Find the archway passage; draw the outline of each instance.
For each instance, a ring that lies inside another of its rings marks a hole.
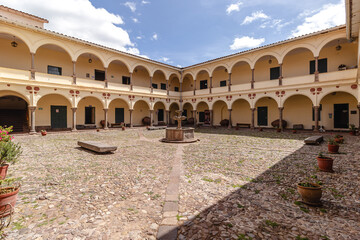
[[[142,126],[144,125],[143,120],[146,117],[150,118],[150,109],[148,103],[142,100],[140,100],[136,102],[133,108],[133,125],[136,126]]]
[[[189,103],[185,103],[183,106],[183,113],[181,114],[187,118],[184,122],[189,124],[193,124],[194,122],[194,117],[197,117],[195,116],[194,115],[193,108],[191,104]]]
[[[119,99],[114,99],[109,105],[109,122],[111,127],[120,127],[122,122],[127,125],[131,124],[130,123],[129,105],[122,99],[118,98]]]
[[[250,125],[251,123],[251,113],[252,115],[251,108],[249,102],[243,99],[237,99],[232,105],[232,122],[233,126],[237,126],[237,124],[246,124]]]
[[[172,103],[169,108],[170,119],[169,120],[171,125],[177,124],[177,120],[176,122],[173,118],[176,114],[176,111],[180,109],[178,104],[176,103]]]
[[[100,122],[105,119],[104,118],[104,110],[103,112],[104,107],[102,103],[98,98],[94,97],[83,97],[79,102],[77,106],[77,123],[76,128],[79,129],[85,129],[92,128],[101,127],[101,126]]]
[[[164,103],[160,102],[156,102],[154,106],[154,124],[156,125],[160,125],[162,126],[167,124],[165,124],[166,120],[166,109]]]
[[[7,127],[13,126],[13,131],[16,132],[27,132],[29,129],[29,124],[28,105],[26,101],[19,97],[11,95],[7,95],[7,96],[0,97],[0,126],[9,126]]]
[[[295,95],[290,97],[284,102],[283,118],[287,123],[287,127],[290,128],[294,128],[294,125],[302,126],[305,129],[312,129],[314,125],[315,118],[314,117],[312,100],[307,97],[303,95]]]
[[[197,122],[209,125],[211,120],[210,117],[210,113],[208,104],[205,102],[201,102],[196,106],[197,114]]]
[[[273,98],[269,97],[263,97],[257,101],[255,107],[256,107],[255,118],[255,124],[258,126],[267,127],[271,127],[271,123],[276,120],[279,119],[279,112],[277,103]]]
[[[1,67],[18,69],[25,70],[29,70],[31,67],[31,62],[30,51],[28,47],[20,38],[4,33],[0,33],[0,50],[2,56],[4,56],[0,58],[0,65]],[[16,44],[12,44],[14,41]]]
[[[229,120],[229,114],[227,105],[224,101],[218,100],[220,101],[215,102],[213,106],[213,124],[216,125],[221,125],[221,121],[227,119],[225,120]]]

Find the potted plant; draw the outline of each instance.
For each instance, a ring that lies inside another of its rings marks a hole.
[[[350,124],[350,128],[349,126],[350,131],[350,135],[355,135],[356,133],[356,128],[354,124]]]
[[[122,121],[121,125],[122,131],[125,131],[125,125]]]
[[[335,135],[334,139],[335,141],[336,142],[340,144],[343,144],[344,143],[344,139],[342,135]]]
[[[42,136],[46,136],[47,135],[47,131],[45,130],[41,130],[41,134]]]
[[[296,134],[297,132],[296,128],[295,130],[294,128],[292,131],[293,134]]]
[[[333,139],[330,139],[328,142],[328,149],[329,153],[338,153],[339,148],[339,144]]]
[[[320,185],[314,183],[306,182],[300,182],[302,183],[298,183],[297,188],[298,191],[301,196],[304,203],[311,205],[317,206],[321,204],[320,200],[322,196],[322,189]]]
[[[320,152],[318,156],[317,157],[318,166],[321,171],[328,172],[333,172],[333,158],[327,157],[325,156]]]
[[[0,141],[0,180],[5,179],[7,172],[7,171],[9,164],[14,164],[18,161],[18,157],[19,157],[22,151],[21,150],[21,146],[17,143],[10,141],[4,142],[6,141]]]
[[[8,216],[14,212],[14,209],[16,202],[19,190],[20,190],[20,184],[17,180],[17,179],[12,178],[8,178],[10,179],[0,180],[0,218],[4,218],[4,217]]]
[[[13,126],[8,127],[4,127],[0,126],[0,141],[5,141],[5,142],[10,141],[14,138],[9,134],[13,131]]]

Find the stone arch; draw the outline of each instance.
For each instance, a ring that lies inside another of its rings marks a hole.
[[[216,125],[220,125],[220,122],[225,119],[228,119],[229,121],[229,115],[228,110],[229,108],[228,103],[222,100],[217,100],[212,104],[211,109],[213,112],[213,124]]]
[[[36,52],[34,47],[30,40],[23,34],[21,32],[16,30],[16,29],[3,26],[1,26],[0,29],[0,33],[2,33],[14,36],[18,38],[23,41],[29,50],[29,52],[35,53]]]
[[[212,68],[211,71],[211,76],[213,76],[215,70],[217,70],[217,69],[222,67],[226,69],[227,72],[231,71],[230,70],[227,64],[218,64]]]
[[[304,94],[299,93],[295,93],[288,96],[284,99],[283,106],[284,107],[283,112],[283,118],[287,123],[287,128],[293,128],[294,125],[302,124],[304,127],[304,129],[311,129],[314,124],[312,117],[314,103],[312,99]]]
[[[339,93],[341,92],[349,94],[352,96],[359,102],[358,96],[353,92],[352,92],[349,90],[347,90],[343,89],[338,91],[333,89],[328,89],[330,90],[324,90],[320,96],[320,98],[318,98],[318,103],[320,103],[323,99],[325,97],[330,94],[339,92]]]
[[[271,80],[270,77],[270,69],[275,67],[279,67],[279,60],[278,54],[275,54],[275,56],[272,52],[271,54],[261,54],[254,63],[254,67],[255,71],[254,70],[255,83],[255,88],[258,82],[268,81]]]
[[[111,103],[116,100],[121,100],[126,103],[127,107],[130,109],[131,106],[129,102],[125,99],[121,97],[116,97],[112,99],[111,99],[109,103],[108,102],[109,107]]]
[[[17,91],[11,90],[0,90],[0,98],[6,96],[14,96],[18,97],[22,99],[30,106],[31,106],[31,102],[29,97]]]
[[[130,106],[129,102],[125,100],[126,99],[119,97],[115,97],[117,98],[112,99],[108,105],[108,120],[110,124],[114,124],[112,123],[118,124],[122,122],[126,124],[130,124],[130,114],[129,112]]]
[[[12,126],[14,132],[27,132],[29,129],[29,124],[30,120],[29,113],[29,103],[27,98],[21,94],[13,91],[2,90],[0,93],[0,126],[5,126],[9,127]]]
[[[44,95],[40,95],[40,99],[39,97],[35,102],[35,105],[37,105],[37,103],[45,97],[49,96],[50,95],[57,95],[62,97],[66,99],[71,107],[73,107],[73,105],[72,100],[68,98],[69,97],[63,94],[58,92],[59,93],[49,93]]]
[[[164,76],[166,81],[166,76],[167,76],[165,71],[162,69],[158,68],[154,68],[151,72],[151,76],[155,76],[153,75],[157,72],[161,72]]]
[[[237,99],[233,101],[231,106],[232,112],[232,126],[237,126],[238,122],[240,124],[251,124],[251,113],[252,115],[251,108],[251,103],[245,98],[237,98]]]
[[[166,121],[166,104],[162,101],[158,101],[153,104],[154,115],[153,116],[154,123],[157,125],[159,125],[160,121],[163,125]]]
[[[319,56],[320,53],[324,46],[333,41],[333,40],[344,39],[347,37],[342,33],[338,33],[338,34],[330,36],[324,39],[316,48],[315,53],[314,52],[315,57]]]
[[[314,60],[314,47],[311,48],[312,45],[308,44],[301,44],[292,47],[286,50],[284,54],[282,56],[282,60],[281,60],[283,65],[282,70],[282,76],[285,78],[291,77],[304,76],[309,74],[309,62]]]
[[[141,101],[145,102],[149,109],[150,110],[151,108],[152,110],[151,105],[148,101],[146,101],[143,99],[140,99],[136,100],[133,104],[133,110],[135,105],[137,105],[135,104]]]
[[[210,107],[208,103],[204,101],[202,101],[198,102],[195,106],[196,111],[197,110],[200,104],[204,103],[204,105],[205,103],[210,110]]]
[[[211,71],[209,69],[205,68],[202,68],[198,70],[195,74],[196,78],[195,76],[195,79],[198,80],[198,76],[202,71],[203,73],[203,71],[207,73],[210,78],[211,76]]]
[[[88,95],[83,97],[78,101],[77,106],[77,125],[82,125],[84,126],[88,124],[93,125],[97,127],[102,127],[100,123],[100,121],[104,120],[105,119],[104,114],[104,110],[103,110],[105,107],[104,103],[101,99],[96,96],[90,95],[91,96]],[[90,122],[89,124],[89,119],[86,118],[86,111],[85,113],[87,107],[92,107],[95,109],[93,122],[92,123]]]
[[[279,119],[279,112],[278,107],[279,109],[279,103],[273,98],[269,96],[263,96],[259,98],[258,98],[255,103],[254,105],[256,109],[255,114],[255,125],[260,126],[271,127],[271,123],[276,120]],[[267,114],[263,119],[264,115],[259,115],[259,112],[262,110],[266,110],[263,108],[266,108]],[[261,110],[260,109],[262,106]]]
[[[193,79],[191,74],[187,74],[183,77],[182,90],[183,92],[187,91],[191,91],[195,88],[193,86],[194,82],[194,79]]]
[[[129,64],[123,59],[119,57],[116,56],[114,57],[109,58],[106,62],[105,67],[108,68],[111,63],[115,61],[119,61],[124,64],[127,68],[128,72],[130,73],[131,68]]]
[[[99,97],[98,97],[95,95],[85,95],[87,96],[83,96],[77,100],[77,103],[75,107],[78,107],[78,105],[80,102],[81,101],[85,99],[86,98],[94,98],[101,102],[102,108],[105,108],[106,107],[103,100]]]
[[[136,64],[132,67],[130,72],[131,72],[133,73],[137,67],[142,67],[146,69],[150,77],[154,76],[152,74],[152,72],[149,67],[145,64],[138,63]]]
[[[175,87],[178,87],[180,92],[180,78],[177,78],[179,77],[175,74],[172,74],[169,79],[169,90],[171,91],[175,91]]]
[[[247,63],[250,69],[251,69],[252,64],[250,60],[247,58],[242,58],[240,59],[239,59],[235,61],[234,62],[230,67],[230,73],[232,73],[233,69],[234,68],[236,64],[243,62]]]
[[[238,101],[243,100],[249,104],[249,108],[251,108],[251,103],[247,98],[243,97],[241,97],[234,99],[231,103],[231,108],[229,109],[232,109],[235,102]]]
[[[166,80],[169,80],[172,75],[176,75],[180,80],[180,74],[179,74],[176,72],[168,72],[165,74]]]
[[[105,61],[101,54],[100,53],[95,51],[91,49],[81,49],[77,51],[74,56],[75,61],[78,61],[78,58],[83,54],[91,54],[95,56],[99,59],[103,66],[104,69],[106,65],[105,66]]]
[[[284,105],[286,101],[293,96],[294,96],[298,95],[303,96],[307,98],[311,101],[314,106],[316,105],[316,104],[312,97],[310,96],[312,95],[308,95],[301,93],[294,92],[294,93],[287,94],[282,100],[282,102]]]
[[[161,83],[166,84],[166,74],[163,70],[159,69],[157,69],[152,73],[153,75],[152,83],[153,81],[153,83],[158,85],[158,89],[161,89]]]
[[[269,52],[265,52],[260,54],[256,56],[252,62],[252,64],[250,65],[252,69],[253,69],[258,61],[259,60],[263,57],[267,56],[271,56],[275,58],[278,62],[279,64],[281,58],[279,54],[275,52],[267,51]]]
[[[283,63],[283,61],[287,54],[296,49],[301,48],[306,49],[313,53],[314,57],[316,56],[316,48],[312,45],[307,43],[303,43],[301,44],[297,44],[293,46],[291,46],[285,50],[284,51],[281,55],[279,61],[279,63]]]
[[[255,107],[257,103],[261,100],[265,98],[268,98],[269,100],[269,98],[273,100],[277,103],[277,107],[281,106],[280,105],[279,101],[274,98],[270,96],[262,96],[258,98],[257,98],[254,103],[254,105]]]
[[[70,48],[65,44],[63,44],[63,43],[53,39],[41,39],[41,40],[36,42],[33,47],[34,47],[35,53],[39,50],[38,49],[46,45],[54,45],[62,49],[69,55],[71,60],[73,61],[77,61],[76,60],[74,57],[74,55]]]
[[[188,75],[189,75],[193,78],[191,79],[196,79],[194,78],[194,74],[191,72],[187,72],[183,74],[183,78],[184,78]],[[195,74],[195,76],[196,76],[196,75]]]

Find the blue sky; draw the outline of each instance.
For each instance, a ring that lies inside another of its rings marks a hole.
[[[50,21],[46,28],[90,41],[177,66],[187,66],[251,48],[260,46],[345,23],[344,0],[304,0],[300,1],[268,0],[237,1],[229,0],[143,0],[112,1],[108,0],[52,0],[51,6],[47,0],[0,0],[1,4],[46,18]]]

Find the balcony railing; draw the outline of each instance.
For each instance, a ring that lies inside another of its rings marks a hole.
[[[81,86],[89,87],[94,88],[105,88],[105,82],[103,81],[90,80],[90,79],[77,78],[76,83],[76,85]]]
[[[276,87],[279,86],[279,80],[275,79],[277,80],[272,80],[257,82],[255,80],[254,87],[255,89],[270,88]]]
[[[166,96],[167,95],[167,91],[166,90],[158,89],[153,89],[153,94],[161,95]]]
[[[223,93],[228,92],[228,87],[226,86],[224,87],[220,87],[212,88],[212,93]]]
[[[108,89],[112,90],[125,91],[130,91],[130,85],[120,84],[121,83],[108,82]]]
[[[209,94],[209,89],[199,89],[201,90],[196,90],[196,95],[202,95]]]
[[[303,76],[287,77],[283,78],[282,83],[285,86],[301,84],[305,84],[314,82],[314,75],[305,75]]]
[[[19,80],[29,80],[30,78],[30,71],[28,70],[23,70],[7,68],[0,67],[0,78],[16,79]]]
[[[251,88],[251,83],[247,83],[243,84],[231,85],[231,91],[239,91],[250,90]]]
[[[357,68],[355,69],[350,69],[341,71],[337,71],[333,72],[323,73],[319,74],[319,81],[321,82],[334,81],[341,80],[345,80],[356,79],[358,69]]]
[[[169,92],[169,96],[178,97],[180,97],[180,92],[170,91]]]
[[[36,81],[51,83],[60,84],[70,85],[73,83],[73,79],[72,77],[64,76],[55,75],[42,73],[36,73],[36,78],[35,76]]]
[[[150,89],[149,87],[133,86],[133,92],[142,93],[150,94]]]

